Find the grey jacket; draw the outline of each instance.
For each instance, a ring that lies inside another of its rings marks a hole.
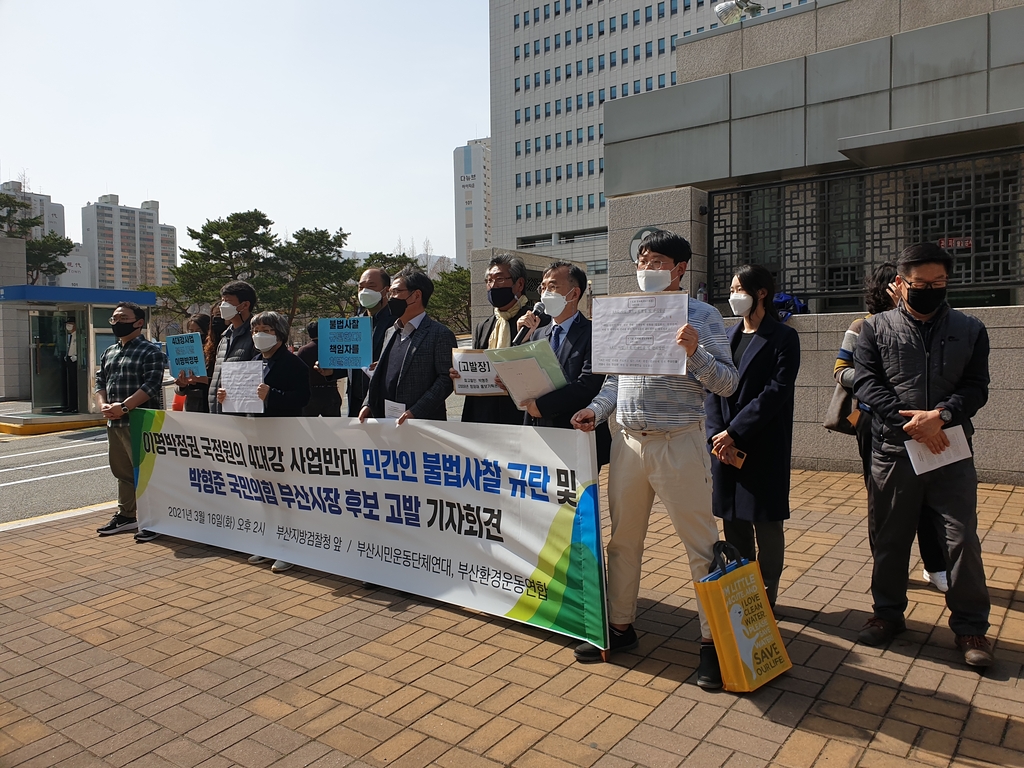
[[[905,442],[909,439],[902,427],[910,420],[899,414],[899,410],[929,410],[942,406],[953,414],[951,425],[962,425],[968,438],[974,433],[972,418],[987,401],[989,380],[989,339],[984,325],[980,320],[944,305],[930,321],[923,323],[914,319],[902,306],[870,317],[864,322],[854,354],[855,371],[854,393],[858,400],[869,406],[875,417],[872,422],[874,442],[885,454],[905,453]]]

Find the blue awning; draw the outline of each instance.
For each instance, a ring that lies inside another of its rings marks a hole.
[[[156,296],[154,292],[144,291],[118,290],[30,285],[15,285],[11,286],[0,286],[0,302],[18,302],[40,304],[76,304],[115,305],[123,301],[130,301],[143,306],[156,306]]]

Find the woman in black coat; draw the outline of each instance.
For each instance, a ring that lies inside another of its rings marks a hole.
[[[740,267],[731,284],[730,303],[734,314],[744,319],[728,332],[739,379],[736,391],[728,398],[709,393],[706,402],[706,431],[712,449],[713,513],[722,519],[725,536],[748,560],[759,562],[770,604],[774,607],[784,563],[785,541],[783,523],[790,515],[789,497],[795,386],[800,360],[798,332],[780,322],[772,301],[775,292],[774,279],[766,269],[756,264]]]

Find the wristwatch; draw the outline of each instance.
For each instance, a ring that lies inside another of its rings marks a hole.
[[[125,416],[129,413],[129,408],[125,405],[122,402],[121,406],[122,412]]]
[[[939,408],[939,414],[940,418],[944,424],[949,424],[953,419],[953,415],[949,409],[943,408]]]

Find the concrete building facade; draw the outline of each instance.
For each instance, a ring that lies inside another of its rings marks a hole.
[[[144,201],[139,208],[120,206],[118,195],[104,195],[95,203],[87,204],[82,210],[83,248],[89,260],[95,255],[96,278],[94,287],[104,289],[135,290],[140,284],[153,285],[168,284],[173,280],[169,268],[176,266],[176,229],[159,222],[159,203],[155,201]]]
[[[454,183],[455,197],[456,249],[455,264],[463,268],[469,268],[470,256],[473,250],[488,248],[491,243],[491,225],[492,221],[491,200],[490,138],[470,140],[466,146],[458,147],[454,152]]]
[[[0,193],[8,194],[32,205],[31,209],[26,209],[23,214],[26,219],[41,216],[43,220],[42,226],[32,228],[30,235],[30,239],[39,239],[49,232],[55,232],[61,236],[65,236],[65,215],[63,205],[52,201],[51,196],[25,191],[20,181],[8,181],[0,184]]]

